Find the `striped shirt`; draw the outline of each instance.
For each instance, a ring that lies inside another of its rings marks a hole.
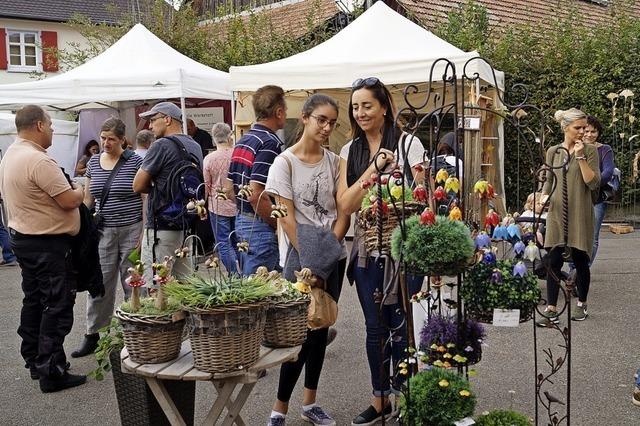
[[[274,159],[281,153],[282,149],[283,143],[275,133],[270,129],[260,124],[254,124],[254,126],[239,139],[236,144],[233,152],[229,169],[228,178],[233,181],[234,190],[237,195],[241,185],[249,184],[251,180],[266,186],[269,169],[273,163]],[[240,213],[254,214],[254,211],[250,203],[239,197],[236,197],[237,207]]]
[[[104,218],[104,227],[118,227],[125,226],[140,222],[142,218],[142,199],[140,194],[133,192],[133,180],[142,163],[142,159],[138,155],[134,154],[124,163],[113,180],[104,208],[100,204],[103,188],[111,172],[102,168],[99,161],[102,154],[92,156],[88,163],[86,177],[91,179],[89,188],[91,195],[95,198],[96,211],[100,211]]]

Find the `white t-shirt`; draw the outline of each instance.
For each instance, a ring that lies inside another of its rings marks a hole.
[[[339,157],[331,151],[325,149],[323,158],[318,163],[312,164],[306,163],[297,158],[288,148],[275,159],[269,170],[265,190],[271,194],[292,200],[295,207],[295,219],[298,224],[307,224],[321,226],[325,229],[330,231],[337,218],[336,196],[339,176]],[[280,265],[284,267],[289,240],[283,231],[279,236]],[[291,161],[292,175],[289,170],[289,165],[283,155]]]
[[[406,137],[405,146],[398,145],[397,163],[400,170],[403,170],[403,166],[405,162],[404,154],[404,150],[407,150],[407,155],[409,162],[409,166],[412,167],[423,162],[425,160],[424,155],[425,150],[420,140],[416,137],[403,133]],[[348,161],[349,150],[353,142],[352,140],[343,146],[340,152],[340,157],[346,161]]]

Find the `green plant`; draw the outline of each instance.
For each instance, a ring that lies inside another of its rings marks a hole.
[[[99,330],[101,336],[98,342],[98,346],[95,352],[95,356],[97,363],[97,368],[89,373],[89,376],[94,378],[99,381],[103,380],[106,373],[110,371],[112,367],[110,360],[110,356],[112,352],[120,352],[124,346],[123,333],[122,327],[120,323],[116,318],[112,318],[109,325]]]
[[[402,256],[412,271],[429,275],[455,275],[466,267],[474,252],[474,243],[471,238],[469,229],[461,221],[451,220],[442,216],[438,216],[433,224],[422,224],[418,215],[405,220],[405,240],[403,241],[400,228],[396,229],[392,235],[391,250],[392,257],[397,261]]]
[[[471,365],[479,362],[482,352],[482,343],[485,337],[485,331],[482,325],[471,319],[466,319],[459,326],[453,318],[433,314],[425,323],[420,334],[420,349],[426,354],[422,361],[434,366],[448,368],[455,366]]]
[[[527,417],[517,412],[510,410],[494,410],[483,414],[475,419],[476,425],[479,426],[529,426],[532,424]]]
[[[212,278],[206,278],[196,275],[185,278],[182,282],[174,281],[166,284],[164,288],[166,294],[173,298],[184,307],[205,309],[228,304],[241,304],[261,301],[278,293],[270,280],[260,277],[247,278],[237,277],[217,280]]]
[[[537,279],[533,273],[527,270],[521,274],[516,273],[515,269],[524,265],[518,265],[519,261],[509,259],[493,262],[480,261],[471,268],[465,278],[460,291],[469,315],[484,320],[491,320],[493,309],[520,309],[521,319],[528,319],[541,296],[540,290]]]
[[[170,315],[182,309],[180,305],[174,298],[169,298],[164,309],[159,309],[155,306],[156,302],[156,297],[148,297],[140,299],[140,306],[138,310],[133,310],[131,301],[124,301],[119,307],[123,312],[144,315],[155,315],[159,316],[166,315]]]
[[[452,371],[439,368],[433,368],[419,373],[409,380],[409,399],[403,394],[400,399],[400,406],[401,416],[405,424],[437,426],[452,426],[454,422],[473,414],[476,403],[475,395],[471,392],[469,382],[462,376]]]

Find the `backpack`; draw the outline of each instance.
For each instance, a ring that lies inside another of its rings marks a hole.
[[[162,187],[155,186],[152,202],[152,211],[156,220],[162,221],[170,225],[186,229],[186,225],[190,225],[196,215],[195,211],[189,212],[186,206],[192,200],[197,200],[204,197],[204,182],[203,173],[197,157],[189,152],[181,141],[174,137],[169,136],[165,138],[171,140],[178,150],[181,159],[174,164],[166,181]]]

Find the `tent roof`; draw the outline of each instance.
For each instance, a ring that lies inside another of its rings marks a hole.
[[[341,88],[350,87],[354,80],[361,77],[376,76],[386,84],[416,83],[428,81],[432,64],[439,58],[446,58],[456,65],[457,76],[461,77],[465,63],[470,59],[478,56],[478,52],[465,52],[448,43],[394,11],[382,2],[377,2],[353,22],[330,39],[304,52],[279,60],[263,64],[238,67],[231,67],[230,71],[233,91],[251,91],[267,84],[278,84],[286,90]],[[467,69],[467,75],[471,76],[477,72],[483,80],[495,85],[491,68],[484,61],[471,61]],[[434,69],[433,80],[441,79],[446,64],[441,60]],[[496,72],[498,88],[503,89],[504,77],[503,72]]]
[[[231,99],[231,94],[229,74],[199,63],[176,51],[157,37],[141,24],[136,24],[131,30],[101,54],[85,63],[65,73],[42,80],[31,82],[0,85],[0,105],[32,104],[49,105],[65,105],[92,102],[108,102],[134,100],[191,97],[211,99]]]

